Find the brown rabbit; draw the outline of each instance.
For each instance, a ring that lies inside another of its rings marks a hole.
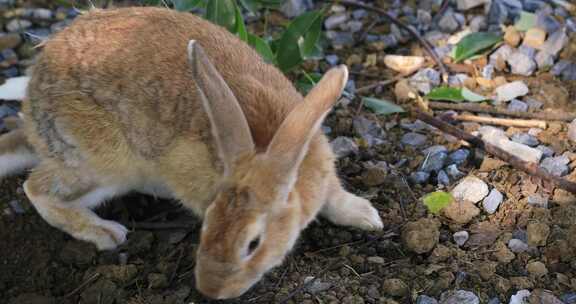
[[[331,69],[304,99],[276,68],[264,62],[254,50],[224,29],[192,15],[159,8],[125,8],[110,10],[94,10],[81,17],[46,43],[34,69],[23,110],[25,138],[20,128],[0,137],[0,176],[36,166],[23,186],[27,196],[46,221],[76,238],[94,243],[100,249],[112,249],[125,241],[127,229],[118,223],[100,218],[91,210],[109,198],[136,191],[178,200],[203,219],[196,271],[197,287],[206,296],[220,299],[238,297],[260,279],[265,272],[280,264],[301,232],[318,213],[334,223],[369,230],[382,229],[382,223],[378,213],[368,201],[343,190],[335,171],[334,157],[326,138],[319,129],[323,119],[339,97],[347,80],[347,68],[342,66]]]

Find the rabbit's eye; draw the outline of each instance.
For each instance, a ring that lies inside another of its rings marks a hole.
[[[258,247],[260,243],[260,236],[258,236],[249,243],[248,250],[248,255],[251,255]]]

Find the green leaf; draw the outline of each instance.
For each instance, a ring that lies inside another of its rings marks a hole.
[[[382,115],[386,115],[396,113],[402,113],[406,111],[403,108],[389,101],[370,97],[363,97],[362,101],[366,107],[370,108],[374,113]]]
[[[454,201],[453,196],[449,193],[441,191],[435,191],[437,192],[430,193],[423,197],[423,201],[426,206],[431,213],[437,214],[444,208]]]
[[[530,29],[535,27],[537,23],[537,15],[535,14],[522,11],[520,15],[520,17],[514,25],[515,28],[519,31],[526,31]]]
[[[303,38],[298,40],[299,47],[301,56],[304,60],[313,58],[316,59],[322,57],[322,50],[318,43],[321,35],[322,29],[322,19],[320,14],[314,21],[311,25],[308,31]]]
[[[263,8],[268,8],[277,9],[283,4],[284,0],[240,0],[241,5],[244,7],[248,10],[253,13]]]
[[[250,33],[248,33],[248,42],[263,58],[266,62],[270,63],[275,64],[276,59],[274,54],[271,49],[268,43],[263,39],[257,36]]]
[[[467,59],[489,48],[502,41],[502,38],[497,34],[489,32],[476,32],[468,35],[463,38],[456,46],[454,56],[455,62],[459,62],[463,60]]]
[[[209,0],[207,4],[205,18],[210,21],[226,28],[232,32],[234,31],[236,23],[235,21],[236,9],[235,0]]]
[[[182,11],[189,11],[202,4],[202,0],[172,0],[173,5],[175,10]]]
[[[306,94],[311,90],[322,77],[322,75],[318,73],[312,73],[310,74],[305,71],[302,71],[303,75],[296,82],[296,86],[301,93]]]
[[[451,87],[439,87],[432,90],[426,97],[431,100],[439,100],[457,102],[467,101],[474,102],[478,102],[483,101],[489,99],[481,95],[475,93],[464,87],[463,88]]]
[[[307,12],[295,18],[289,25],[278,41],[277,54],[278,67],[285,72],[290,70],[300,64],[304,59],[304,55],[310,55],[314,47],[320,36],[318,32],[318,23],[321,29],[321,22],[322,13],[319,11],[310,11],[312,12]]]
[[[248,42],[248,35],[245,24],[243,16],[241,10],[239,6],[235,4],[235,28],[234,32],[242,41],[247,42]]]

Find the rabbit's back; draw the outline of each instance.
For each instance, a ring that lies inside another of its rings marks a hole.
[[[225,30],[193,15],[160,8],[126,8],[113,10],[94,10],[81,17],[46,43],[34,71],[28,93],[29,99],[25,108],[25,115],[31,118],[29,133],[41,152],[66,161],[83,161],[84,153],[100,154],[112,150],[148,160],[160,157],[180,138],[210,144],[209,123],[197,96],[186,54],[187,41],[194,39],[201,44],[236,96],[245,114],[257,145],[265,146],[288,112],[301,98],[291,84],[278,70],[267,64],[247,45]],[[134,161],[127,157],[126,162]]]

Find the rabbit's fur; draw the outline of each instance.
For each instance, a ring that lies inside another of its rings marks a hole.
[[[220,299],[239,296],[260,279],[264,273],[281,262],[296,240],[300,232],[319,213],[335,223],[369,230],[382,229],[381,219],[369,202],[346,191],[341,187],[335,171],[333,154],[326,138],[319,130],[322,120],[339,97],[347,79],[347,70],[343,65],[330,70],[305,99],[276,68],[264,62],[256,52],[224,29],[192,15],[159,8],[125,8],[112,10],[91,10],[46,43],[35,67],[23,108],[25,138],[21,128],[0,137],[0,177],[27,168],[35,167],[24,185],[25,192],[34,206],[47,222],[79,239],[94,243],[100,249],[112,249],[125,241],[127,229],[120,224],[99,218],[91,209],[112,197],[135,191],[176,199],[203,219],[196,271],[197,288],[207,296]],[[18,159],[18,166],[8,166],[14,159]]]

